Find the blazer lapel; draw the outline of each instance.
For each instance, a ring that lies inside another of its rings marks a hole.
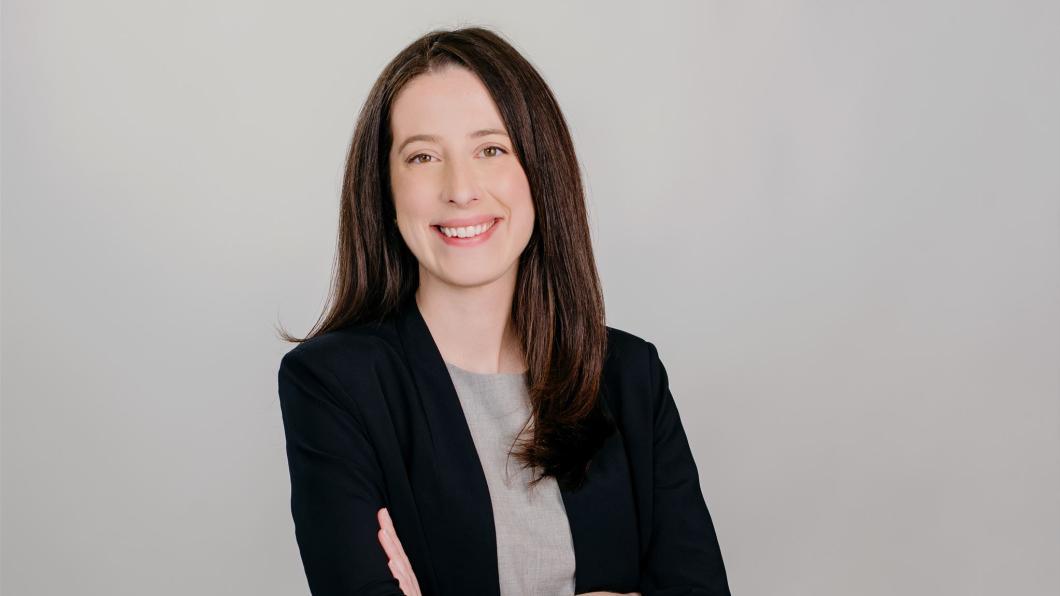
[[[499,596],[496,531],[488,486],[471,433],[447,368],[414,298],[410,297],[398,311],[397,328],[429,426],[434,472],[417,494],[425,495],[420,502],[424,510],[421,518],[426,534],[431,537],[430,547],[435,569],[447,569],[438,578],[459,578],[460,585],[440,585],[441,593],[461,593]],[[592,460],[585,483],[575,491],[560,488],[573,540],[576,562],[576,593],[609,589],[636,590],[639,582],[638,530],[630,472],[621,433],[616,429]],[[606,399],[608,382],[606,373],[601,388],[602,407],[613,415]]]
[[[487,596],[499,596],[496,535],[489,490],[473,439],[448,370],[413,297],[409,297],[398,311],[397,328],[429,427],[434,473],[422,480],[427,484],[416,491],[424,510],[421,519],[426,535],[431,537],[429,546],[434,569],[446,569],[439,576],[441,593],[481,594]],[[448,578],[462,583],[458,585],[444,585]]]

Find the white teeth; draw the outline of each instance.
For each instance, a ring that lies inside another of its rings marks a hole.
[[[496,221],[495,219],[489,222],[475,226],[453,228],[438,226],[438,227],[447,237],[454,237],[467,238],[479,235],[489,229]]]

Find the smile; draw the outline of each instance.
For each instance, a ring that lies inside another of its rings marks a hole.
[[[499,219],[496,218],[488,222],[474,226],[460,227],[454,228],[438,226],[432,226],[437,232],[443,241],[450,245],[457,246],[468,246],[480,244],[488,239],[492,234]]]

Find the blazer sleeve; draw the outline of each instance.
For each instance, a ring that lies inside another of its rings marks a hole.
[[[644,596],[731,596],[716,533],[701,490],[697,468],[673,397],[668,385],[668,375],[655,346],[648,341],[654,424],[653,458],[654,496],[652,537],[642,571]]]
[[[376,513],[384,505],[381,468],[357,412],[357,408],[343,388],[336,386],[332,373],[308,361],[297,349],[283,356],[278,373],[278,390],[286,441],[286,448],[291,485],[290,503],[297,543],[311,593],[315,596],[401,596],[402,592],[388,565],[386,554],[377,538],[378,524]]]

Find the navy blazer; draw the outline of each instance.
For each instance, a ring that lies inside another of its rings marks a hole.
[[[487,483],[449,371],[413,298],[382,322],[348,325],[301,343],[284,355],[277,375],[291,486],[290,504],[298,547],[311,592],[316,596],[402,595],[378,538],[377,509],[387,507],[424,596],[500,596],[495,529]],[[630,333],[607,326],[608,345],[601,388],[604,406],[619,426],[593,457],[584,485],[576,490],[561,490],[574,545],[576,594],[592,591],[641,592],[645,596],[730,595],[719,545],[700,487],[697,469],[655,345]]]

